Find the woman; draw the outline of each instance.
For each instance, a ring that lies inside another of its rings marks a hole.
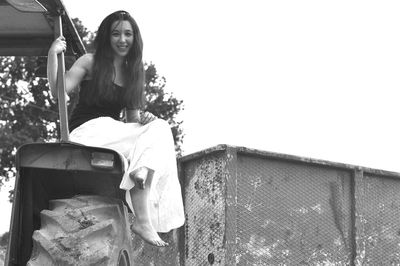
[[[124,155],[129,163],[119,188],[126,190],[126,201],[135,214],[135,220],[132,226],[132,230],[150,244],[157,246],[164,246],[169,245],[158,236],[157,232],[167,232],[174,228],[180,227],[184,222],[183,206],[177,173],[174,146],[171,131],[168,123],[147,112],[140,112],[144,107],[144,72],[142,60],[143,45],[139,29],[133,18],[126,11],[117,11],[106,17],[100,25],[94,42],[95,48],[94,54],[86,54],[79,58],[65,75],[66,83],[66,92],[70,93],[80,87],[79,96],[79,101],[70,118],[70,140],[85,145],[107,147],[117,151]],[[57,60],[57,55],[66,49],[66,43],[64,38],[60,37],[53,42],[48,54],[47,74],[52,95],[56,98]],[[119,115],[125,108],[127,123],[119,121]]]

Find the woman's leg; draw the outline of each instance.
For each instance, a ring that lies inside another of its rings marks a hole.
[[[141,221],[149,221],[150,229],[141,230],[143,223],[135,223],[135,232],[148,241],[158,244],[159,238],[156,232],[167,232],[174,228],[181,226],[184,222],[184,216],[180,185],[177,177],[175,153],[173,139],[170,127],[166,121],[158,119],[145,125],[141,125],[137,123],[125,123],[106,117],[101,117],[87,122],[80,127],[74,130],[70,135],[71,140],[86,145],[110,148],[117,151],[130,161],[129,167],[126,170],[120,185],[121,189],[126,190],[126,200],[131,210],[136,212]],[[136,185],[130,174],[143,167],[155,170],[147,179],[144,191]]]
[[[143,239],[150,244],[161,247],[169,245],[161,239],[152,225],[151,222],[148,205],[150,189],[154,173],[154,171],[149,169],[145,167],[141,167],[130,174],[130,178],[135,182],[135,186],[130,190],[131,199],[133,208],[135,213],[135,219],[132,225],[132,230]]]

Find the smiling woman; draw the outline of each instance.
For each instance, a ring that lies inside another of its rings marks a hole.
[[[126,190],[126,200],[131,209],[135,214],[136,218],[132,226],[132,230],[150,244],[157,246],[164,246],[169,245],[158,236],[157,232],[167,232],[182,225],[184,221],[183,207],[176,167],[174,144],[171,130],[167,122],[143,111],[146,107],[144,95],[144,71],[142,59],[143,43],[138,26],[134,19],[126,11],[116,11],[106,17],[101,23],[94,41],[95,54],[87,54],[79,58],[65,75],[66,92],[69,93],[75,90],[79,90],[79,101],[71,115],[70,122],[70,140],[85,145],[110,148],[117,151],[125,157],[129,165],[121,182],[120,188]],[[57,55],[67,48],[65,38],[59,37],[51,46],[48,57],[48,78],[52,94],[56,96]],[[126,123],[119,120],[122,109],[126,111]]]
[[[111,33],[111,46],[115,54],[115,56],[125,57],[128,53],[132,45],[134,35],[133,34],[133,30],[131,24],[127,21],[116,21],[112,24],[111,28],[113,29]]]

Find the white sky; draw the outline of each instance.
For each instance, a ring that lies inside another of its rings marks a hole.
[[[285,0],[281,1],[253,0],[204,0],[200,1],[156,0],[133,1],[129,0],[95,1],[63,0],[71,17],[79,17],[90,30],[95,31],[103,18],[115,10],[124,9],[131,13],[138,23],[144,39],[145,60],[154,62],[160,74],[167,78],[167,89],[184,101],[185,109],[182,114],[183,125],[186,135],[183,147],[186,154],[220,144],[228,144],[365,166],[400,172],[398,160],[400,149],[398,116],[400,112],[397,95],[400,83],[400,1],[367,1],[342,0],[336,1]]]
[[[364,166],[386,170],[400,172],[400,127],[399,122],[400,106],[397,92],[400,86],[400,1],[338,0],[333,1],[317,0],[282,0],[276,1],[258,0],[204,0],[200,1],[156,0],[133,1],[129,0],[100,1],[96,0],[63,0],[70,16],[80,18],[88,29],[95,32],[103,17],[116,10],[123,9],[131,13],[138,23],[144,40],[145,61],[155,63],[160,75],[167,78],[167,90],[172,91],[176,97],[184,101],[185,109],[182,114],[185,137],[183,147],[186,155],[218,144],[227,144]]]

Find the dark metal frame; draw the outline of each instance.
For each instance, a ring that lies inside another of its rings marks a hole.
[[[124,160],[118,153],[110,149],[91,147],[65,142],[57,142],[55,143],[33,143],[24,145],[19,148],[16,157],[16,168],[18,169],[15,183],[13,208],[11,217],[9,243],[5,265],[25,265],[31,256],[32,248],[32,233],[40,228],[40,212],[44,209],[48,209],[50,200],[62,198],[69,198],[76,195],[90,194],[116,198],[124,201],[124,192],[118,188],[124,171]],[[112,154],[114,158],[114,165],[112,169],[105,169],[95,168],[90,164],[92,155],[97,152]]]
[[[57,56],[58,61],[57,78],[57,90],[60,124],[60,141],[55,143],[33,143],[24,145],[18,149],[16,156],[16,166],[17,172],[14,191],[14,199],[11,217],[9,243],[6,255],[5,265],[26,265],[32,251],[32,232],[40,228],[40,211],[48,207],[49,200],[64,197],[70,197],[77,194],[92,194],[118,198],[124,201],[124,193],[118,188],[124,171],[124,161],[118,153],[109,149],[85,146],[69,142],[68,118],[65,89],[65,55],[77,57],[87,52],[74,26],[67,13],[61,0],[41,0],[35,2],[41,7],[18,5],[22,3],[9,0],[3,4],[17,5],[12,7],[21,12],[21,18],[27,12],[43,13],[48,23],[52,26],[54,34],[53,38],[41,36],[28,36],[22,35],[4,36],[0,42],[0,52],[5,50],[4,56],[45,56],[44,51],[49,49],[53,39],[66,34],[68,46],[67,50]],[[99,169],[92,166],[90,161],[94,152],[100,152],[112,154],[114,158],[114,165],[112,169]],[[20,44],[12,49],[16,43]],[[14,55],[12,51],[18,51]]]
[[[58,61],[57,80],[58,106],[59,104],[60,127],[60,141],[68,141],[69,139],[68,119],[66,99],[65,92],[65,62],[64,53],[60,53],[57,57]],[[62,27],[62,19],[60,14],[56,19],[55,30],[55,37],[63,36]]]

